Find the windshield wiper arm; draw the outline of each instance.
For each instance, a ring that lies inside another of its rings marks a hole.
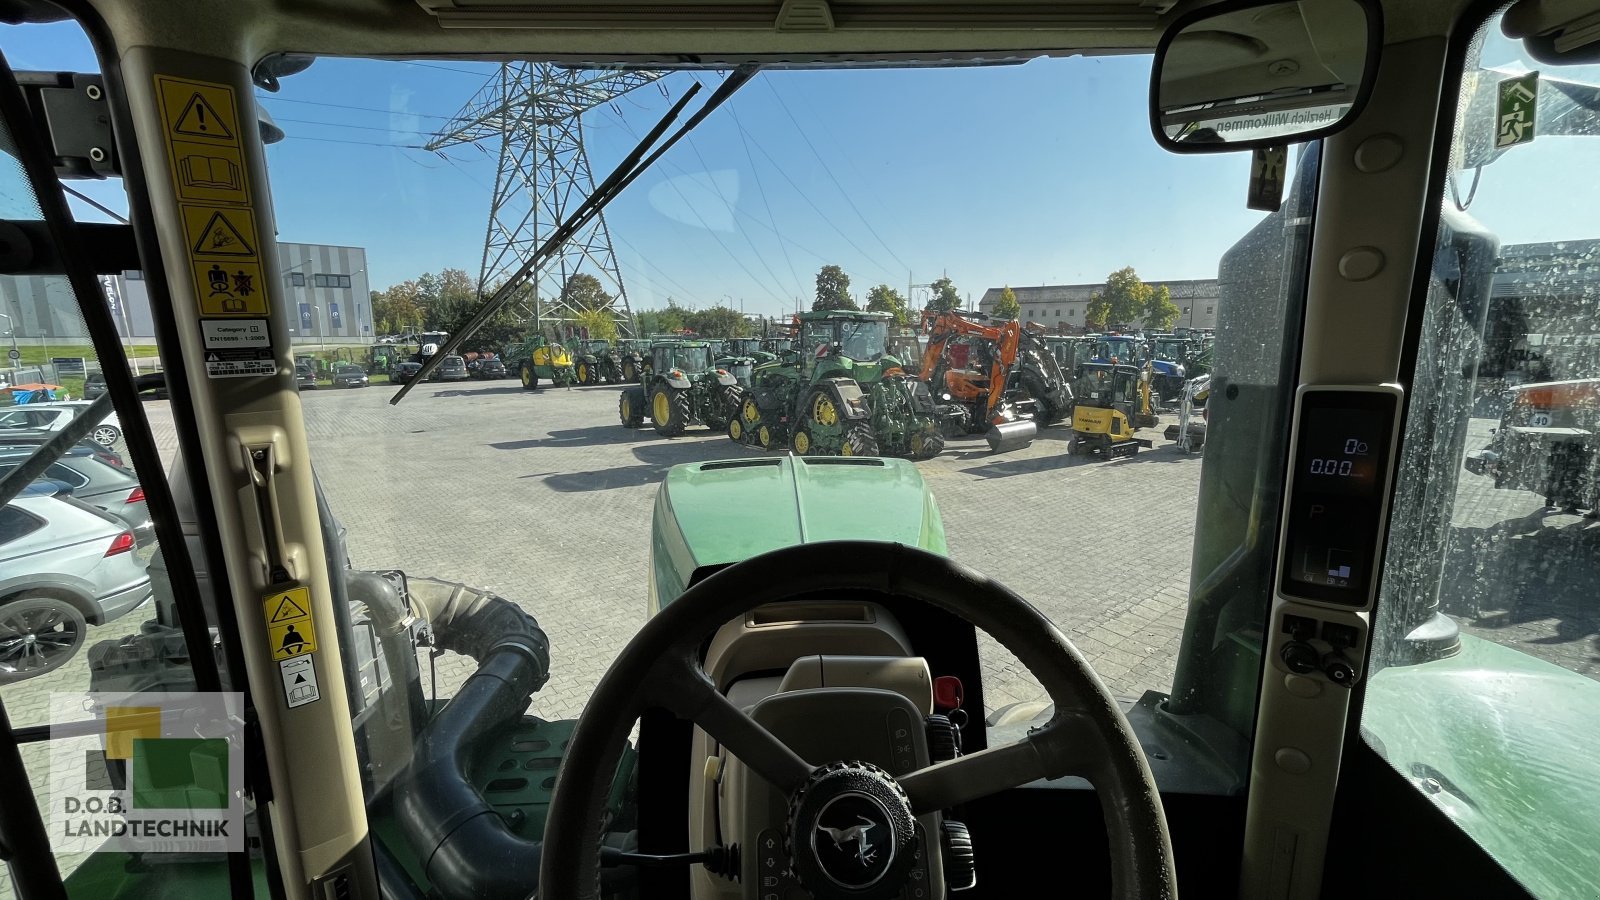
[[[389,401],[392,406],[405,397],[415,385],[424,381],[450,355],[506,305],[544,262],[603,210],[605,206],[757,73],[760,65],[748,64],[738,68],[718,86],[706,103],[648,157],[644,155],[675,120],[700,87],[698,81],[682,96],[645,137],[594,191],[478,310],[474,315],[431,356],[422,363],[422,367]]]

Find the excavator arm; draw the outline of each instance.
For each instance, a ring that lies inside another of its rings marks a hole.
[[[924,353],[919,378],[937,392],[943,388],[940,363],[944,359],[948,344],[955,337],[974,336],[990,343],[994,348],[989,366],[987,396],[984,400],[984,420],[991,419],[1007,388],[1008,375],[1017,358],[1021,326],[1014,320],[997,327],[982,324],[953,312],[941,313],[924,311],[923,328],[929,335],[928,347]]]

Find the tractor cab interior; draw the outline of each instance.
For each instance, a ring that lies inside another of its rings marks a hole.
[[[0,898],[58,898],[936,900],[953,897],[1600,897],[1600,614],[1600,428],[1593,413],[1600,315],[1600,6],[1593,0],[1266,0],[977,3],[970,0],[663,0],[9,0],[0,14],[0,401],[39,412],[0,440]],[[1054,360],[1048,393],[959,335],[944,350],[951,368],[1006,374],[1031,419],[1021,448],[938,435],[910,329],[919,316],[981,315]],[[634,356],[621,360],[622,387],[561,376],[560,334],[644,352],[660,383],[713,369],[712,339],[773,353],[749,383],[695,381],[694,430],[643,429]],[[462,353],[521,356],[521,386],[433,378]],[[316,392],[320,371],[365,357],[367,389]],[[1153,395],[1143,337],[1150,334],[1173,389]]]

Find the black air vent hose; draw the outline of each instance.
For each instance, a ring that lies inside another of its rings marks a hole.
[[[407,587],[418,612],[430,621],[437,646],[475,658],[479,666],[442,710],[423,727],[415,742],[412,764],[396,778],[393,794],[398,823],[407,842],[422,861],[428,882],[446,900],[524,900],[536,890],[542,843],[517,836],[466,777],[471,748],[484,734],[517,720],[527,708],[533,694],[547,682],[549,669],[548,639],[533,617],[509,600],[463,585],[421,578],[407,578]],[[396,592],[362,592],[380,633],[406,627],[406,611]]]

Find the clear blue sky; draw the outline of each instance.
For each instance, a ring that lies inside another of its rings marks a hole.
[[[751,312],[778,312],[811,297],[816,269],[829,262],[844,266],[858,295],[881,281],[903,290],[946,273],[974,300],[989,286],[1101,281],[1112,270],[1132,264],[1145,279],[1213,278],[1219,256],[1262,216],[1244,208],[1248,156],[1179,157],[1161,151],[1149,136],[1145,107],[1150,62],[1144,57],[1050,60],[981,69],[783,72],[761,74],[609,207],[607,217],[634,308],[660,306],[669,295],[701,307],[730,300]],[[478,272],[497,147],[452,149],[447,159],[417,149],[476,93],[495,66],[468,62],[411,63],[326,59],[285,80],[281,94],[257,94],[289,138],[267,149],[281,240],[365,246],[374,289],[447,266]],[[1551,189],[1555,177],[1593,178],[1597,143],[1552,137],[1516,150],[1517,161],[1488,168],[1472,212],[1509,242],[1600,237],[1600,203]],[[586,116],[587,147],[597,177],[610,169],[670,104],[696,75],[677,73]],[[97,66],[75,25],[5,28],[0,39],[13,67],[93,70]],[[1513,48],[1496,35],[1484,57],[1490,66],[1515,62]],[[119,184],[79,187],[120,209]],[[1563,77],[1600,82],[1591,68],[1561,72]]]

